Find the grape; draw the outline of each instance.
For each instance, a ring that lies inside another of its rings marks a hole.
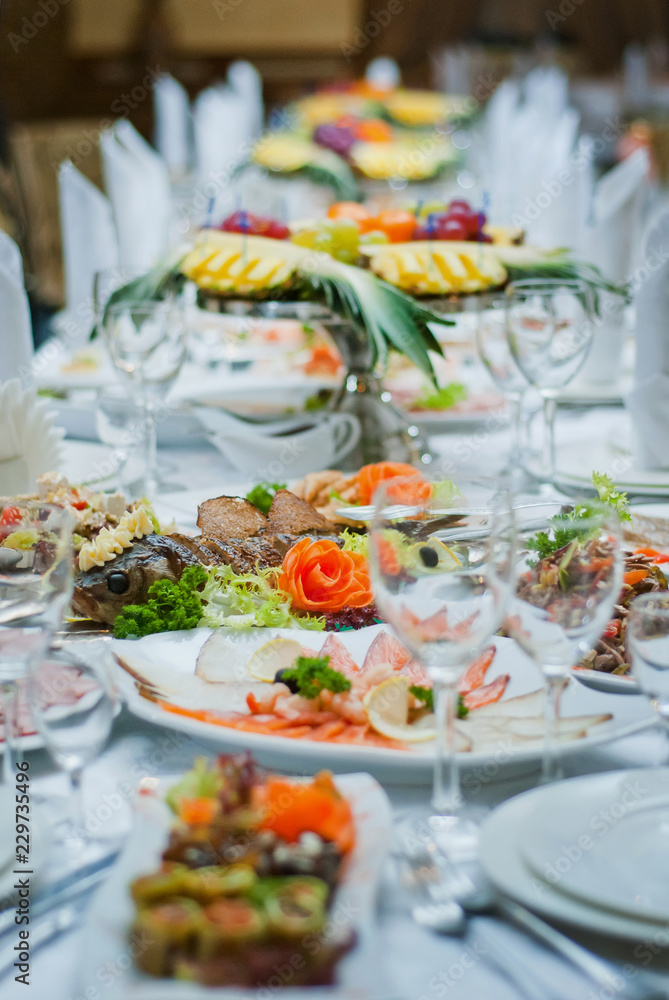
[[[389,243],[387,234],[379,230],[371,230],[370,232],[363,234],[360,238],[360,244],[385,244]]]
[[[357,251],[359,240],[359,230],[355,221],[348,219],[340,219],[326,223],[327,227],[331,234],[336,245],[344,249]]]
[[[451,216],[439,222],[436,233],[436,238],[442,240],[467,240],[468,231],[463,219]]]
[[[353,131],[346,127],[339,127],[333,124],[325,124],[317,127],[313,136],[314,142],[337,153],[345,158],[356,141]]]
[[[315,228],[307,228],[296,233],[291,237],[291,241],[296,244],[310,249],[314,249],[316,239],[319,233],[319,230]]]

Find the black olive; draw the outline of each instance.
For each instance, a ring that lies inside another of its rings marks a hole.
[[[295,679],[285,679],[284,674],[285,676],[286,671],[293,668],[282,668],[276,672],[274,679],[274,683],[282,683],[286,685],[292,693],[296,694],[299,693],[299,687]]]
[[[130,585],[127,574],[123,571],[117,570],[109,574],[107,578],[107,587],[110,592],[116,594],[123,594],[128,590]]]
[[[418,550],[423,563],[426,567],[433,568],[437,566],[439,561],[439,556],[435,549],[429,546],[423,546]]]

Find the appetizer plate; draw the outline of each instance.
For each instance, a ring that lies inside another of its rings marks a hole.
[[[166,710],[140,693],[140,685],[119,665],[117,674],[122,695],[131,712],[144,720],[181,731],[219,747],[250,749],[261,762],[310,774],[324,766],[339,772],[355,769],[366,769],[379,777],[397,783],[431,782],[435,751],[431,742],[416,743],[408,750],[352,744],[331,743],[246,732],[242,732]],[[191,631],[155,634],[136,641],[115,639],[112,648],[139,676],[157,678],[160,684],[174,683],[180,690],[173,700],[184,699],[190,708],[213,709],[224,704],[226,710],[245,711],[245,691],[259,688],[248,675],[235,684],[211,684],[194,675],[198,655],[212,629],[196,629]],[[657,717],[645,697],[623,698],[586,689],[582,684],[570,682],[561,702],[563,717],[611,714],[611,719],[591,725],[585,737],[561,743],[560,753],[575,753],[655,725]],[[460,765],[466,772],[494,766],[496,776],[527,772],[539,766],[544,739],[497,735],[479,740],[480,749],[459,754]],[[501,712],[506,699],[537,691],[543,684],[534,663],[509,639],[496,638],[497,653],[485,679],[487,683],[502,673],[512,675],[503,699],[498,704]],[[278,635],[291,638],[310,648],[319,649],[327,633],[282,629],[224,630],[226,638],[240,648],[242,667],[252,651]],[[359,665],[378,631],[392,631],[386,626],[379,625],[337,634],[353,658]],[[512,726],[511,720],[499,717],[499,725]]]
[[[256,990],[208,988],[174,980],[153,979],[128,966],[129,954],[127,935],[135,912],[127,886],[139,875],[156,869],[167,840],[170,825],[174,818],[164,803],[164,794],[180,775],[161,780],[151,796],[137,796],[134,828],[123,851],[88,912],[78,992],[86,995],[86,989],[105,981],[105,1000],[232,1000],[257,1000],[264,992]],[[356,830],[356,843],[346,864],[333,902],[332,913],[351,914],[359,938],[356,947],[338,966],[339,986],[327,988],[281,989],[280,996],[285,1000],[308,997],[312,1000],[340,997],[377,997],[391,995],[391,990],[384,985],[373,943],[376,893],[389,843],[391,827],[391,807],[385,792],[369,774],[342,774],[335,780],[339,789],[351,804]],[[106,968],[123,969],[123,975],[100,978],[100,972]]]
[[[579,836],[589,835],[593,844],[615,827],[611,823],[612,809],[608,813],[609,819],[599,813],[601,799],[625,804],[634,793],[625,796],[626,782],[631,788],[660,769],[636,769],[600,775],[592,775],[538,788],[512,798],[493,811],[483,822],[479,844],[479,856],[486,873],[499,891],[549,919],[573,926],[588,932],[634,941],[654,940],[662,923],[599,907],[595,901],[575,897],[562,890],[562,870],[568,868],[580,876],[583,849],[577,864],[565,854],[565,844],[575,858]],[[541,811],[550,822],[542,827],[544,832],[555,826],[555,836],[551,835],[552,853],[544,864],[542,879],[528,862],[524,843],[531,841],[542,857],[547,856],[544,841],[536,847],[535,840],[542,835],[533,825]],[[572,825],[570,812],[565,813],[562,795],[569,794],[572,805],[577,794],[584,802]],[[629,852],[629,841],[624,853],[636,862],[639,857],[638,851]],[[562,821],[569,822],[569,830],[565,832]]]

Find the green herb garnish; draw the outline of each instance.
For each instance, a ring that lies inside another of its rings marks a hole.
[[[420,395],[412,401],[411,408],[445,410],[451,408],[468,397],[468,391],[465,385],[460,383],[452,382],[445,386],[441,387],[435,392],[430,388],[424,389]]]
[[[199,757],[194,760],[192,768],[184,774],[176,784],[170,787],[165,796],[165,801],[174,813],[178,813],[180,800],[184,798],[216,798],[223,787],[223,776],[215,761],[209,766],[207,758]]]
[[[361,554],[368,558],[369,554],[369,534],[357,532],[344,527],[339,536],[343,541],[343,550]]]
[[[283,483],[278,483],[260,482],[253,489],[246,494],[246,499],[264,514],[268,514],[274,497],[278,490],[287,488],[287,484]]]
[[[324,689],[337,693],[348,691],[351,687],[351,682],[338,671],[329,666],[330,656],[318,657],[300,657],[296,659],[294,668],[284,671],[281,679],[291,681],[297,685],[299,694],[309,699],[317,697]]]
[[[433,689],[417,685],[413,685],[408,689],[412,695],[424,703],[426,708],[430,711],[434,711],[434,706]],[[469,710],[465,704],[462,695],[458,695],[457,710],[457,718],[462,719],[468,715]]]
[[[611,479],[605,474],[593,472],[592,477],[592,482],[598,493],[600,500],[605,503],[612,505],[617,511],[621,520],[631,521],[631,515],[628,508],[628,497],[627,493],[619,491]]]
[[[537,553],[540,561],[557,552],[575,540],[581,538],[588,533],[588,529],[577,522],[596,516],[600,509],[594,504],[577,504],[571,512],[554,515],[549,520],[553,527],[553,539],[544,531],[538,532],[535,536],[527,540],[526,548]],[[593,472],[592,482],[598,493],[600,503],[612,506],[622,520],[632,520],[629,512],[627,494],[618,491],[610,478],[604,474]]]
[[[202,616],[202,597],[198,589],[207,581],[207,572],[202,566],[188,567],[178,582],[163,580],[156,581],[149,587],[147,603],[140,605],[127,605],[114,621],[114,637],[121,639],[138,637],[161,632],[191,629],[197,627]]]
[[[332,390],[328,389],[321,389],[316,393],[309,396],[304,402],[303,409],[306,412],[315,412],[321,410],[327,406],[332,396]]]

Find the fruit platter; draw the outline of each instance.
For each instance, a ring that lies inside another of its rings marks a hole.
[[[136,822],[131,838],[104,889],[96,898],[89,917],[83,965],[92,971],[129,949],[134,965],[111,990],[110,997],[154,997],[158,986],[171,998],[209,996],[214,987],[236,987],[235,996],[258,996],[258,991],[277,987],[359,986],[370,981],[369,934],[376,888],[389,838],[391,808],[380,786],[367,775],[349,775],[335,779],[326,771],[309,780],[291,779],[261,770],[247,753],[197,759],[189,772],[139,789],[135,802]],[[287,970],[280,980],[276,970]]]

